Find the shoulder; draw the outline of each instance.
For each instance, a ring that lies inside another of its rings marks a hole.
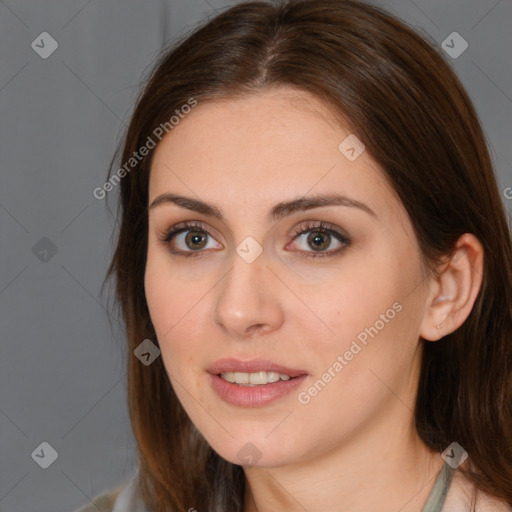
[[[475,503],[475,486],[465,478],[459,471],[455,471],[442,511],[443,512],[468,512],[472,510],[472,503]],[[476,497],[475,512],[512,512],[511,507],[504,502],[493,497],[481,491],[477,491]]]
[[[124,486],[125,485],[121,485],[117,490],[113,491],[105,492],[94,497],[88,505],[87,505],[74,512],[112,512],[117,498]]]

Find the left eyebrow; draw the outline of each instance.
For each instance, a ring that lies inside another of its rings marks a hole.
[[[293,213],[299,211],[304,211],[316,208],[331,206],[341,206],[357,208],[377,218],[377,216],[373,210],[365,204],[359,201],[334,193],[331,194],[302,197],[288,201],[278,203],[272,207],[268,215],[269,222],[276,221]],[[211,216],[223,221],[224,217],[221,211],[215,204],[206,202],[189,197],[170,193],[164,193],[153,200],[148,209],[152,209],[163,204],[175,204],[181,207],[209,216]]]
[[[338,194],[332,193],[333,194],[303,197],[293,200],[279,203],[274,206],[269,214],[269,220],[274,221],[278,220],[297,211],[304,211],[316,208],[330,206],[341,206],[357,208],[377,218],[377,216],[373,210],[365,204],[361,202]]]

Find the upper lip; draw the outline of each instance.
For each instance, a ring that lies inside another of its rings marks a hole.
[[[296,377],[307,373],[306,371],[298,369],[292,369],[273,362],[267,359],[257,359],[245,360],[245,361],[232,358],[226,358],[218,360],[210,366],[207,370],[209,373],[218,375],[219,373],[231,372],[254,373],[259,371],[276,372],[281,374],[285,374],[291,377]]]

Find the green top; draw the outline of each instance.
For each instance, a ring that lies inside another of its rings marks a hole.
[[[128,483],[115,491],[101,494],[93,499],[91,504],[87,505],[76,512],[146,512],[147,510],[138,500],[136,489],[136,479],[133,477]],[[455,471],[446,461],[437,478],[433,488],[424,507],[421,512],[441,512]]]
[[[426,503],[421,512],[441,512],[452,480],[453,474],[456,471],[446,461],[442,468]]]

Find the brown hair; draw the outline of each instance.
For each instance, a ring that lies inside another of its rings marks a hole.
[[[444,256],[449,255],[457,239],[466,232],[475,234],[485,249],[483,283],[472,311],[463,325],[437,343],[425,342],[415,415],[417,431],[425,443],[439,453],[455,440],[468,452],[472,468],[459,468],[477,488],[512,505],[512,239],[482,129],[472,103],[449,65],[433,45],[384,11],[355,0],[300,0],[276,3],[248,2],[235,5],[196,28],[160,58],[139,98],[124,139],[121,160],[126,163],[150,138],[156,129],[192,98],[198,102],[241,97],[281,86],[291,86],[313,94],[363,141],[368,152],[380,165],[410,217],[421,249],[425,268],[433,273]],[[188,509],[234,511],[243,510],[244,476],[242,466],[227,462],[214,452],[191,422],[174,393],[160,356],[148,367],[130,355],[146,337],[158,344],[146,302],[143,286],[147,245],[147,213],[149,172],[152,150],[121,179],[121,223],[115,253],[107,275],[116,277],[116,297],[122,309],[128,340],[128,396],[130,417],[140,456],[140,490],[146,503],[157,512]]]

